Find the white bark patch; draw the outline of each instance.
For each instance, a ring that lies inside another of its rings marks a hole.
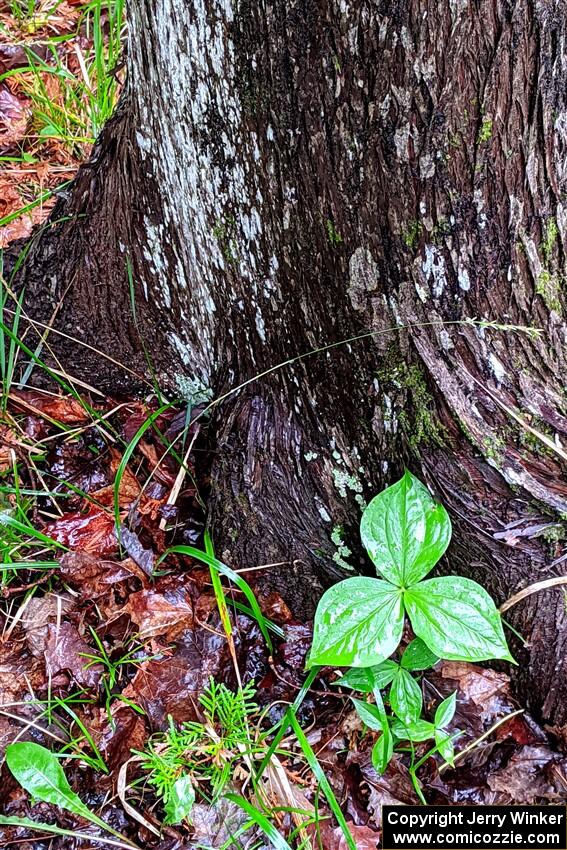
[[[409,122],[396,130],[394,136],[394,141],[398,158],[400,161],[409,161],[409,150],[410,126]]]
[[[262,342],[265,338],[264,285],[266,273],[276,277],[277,259],[268,271],[268,257],[263,256],[262,194],[256,184],[255,162],[267,160],[262,146],[275,147],[275,132],[269,125],[263,139],[246,127],[239,95],[239,80],[232,33],[233,7],[231,0],[193,0],[189,14],[185,0],[157,0],[150,4],[132,4],[130,11],[130,43],[129,68],[131,88],[141,122],[136,138],[142,158],[149,162],[153,180],[160,190],[162,230],[157,234],[150,212],[145,222],[146,256],[155,279],[144,282],[151,298],[163,299],[164,323],[176,328],[178,315],[166,315],[174,303],[168,285],[175,288],[182,310],[193,318],[175,332],[175,350],[192,349],[191,370],[207,383],[212,372],[216,326],[215,301],[220,277],[233,269],[244,296],[256,311],[256,331]],[[156,93],[155,98],[147,98],[148,89]],[[167,259],[174,254],[173,270]]]
[[[458,283],[461,290],[465,291],[469,291],[471,286],[470,282],[470,278],[467,269],[461,266],[460,266],[458,270]]]
[[[374,260],[370,251],[368,248],[358,247],[351,256],[349,262],[349,277],[348,292],[353,308],[358,311],[364,311],[367,306],[367,294],[377,291],[379,279],[378,272],[378,267]]]
[[[422,264],[422,268],[426,281],[430,284],[434,300],[438,300],[441,296],[446,288],[447,282],[445,260],[440,250],[435,246],[431,244],[425,244],[425,258]]]
[[[490,353],[488,359],[489,364],[491,371],[495,378],[498,383],[500,384],[505,380],[506,374],[505,368],[498,358],[492,353]]]

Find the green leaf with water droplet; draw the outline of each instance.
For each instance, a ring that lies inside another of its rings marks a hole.
[[[313,641],[307,667],[316,665],[327,666],[371,667],[378,664],[392,654],[399,644],[403,629],[404,616],[401,591],[387,581],[364,577],[352,577],[330,588],[321,598],[315,616]]]
[[[495,659],[513,660],[505,639],[500,615],[490,595],[478,584],[472,580],[456,576],[429,579],[406,590],[404,594],[405,606],[415,632],[438,657],[451,660],[476,661]]]
[[[407,470],[402,479],[377,495],[370,503],[364,512],[361,522],[361,539],[379,573],[387,580],[401,587],[407,587],[419,581],[430,571],[447,549],[451,536],[451,523],[446,509],[435,501],[425,486]]]

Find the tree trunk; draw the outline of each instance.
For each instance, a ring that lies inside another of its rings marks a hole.
[[[211,507],[216,546],[235,565],[286,562],[269,576],[299,608],[313,606],[320,588],[346,566],[368,569],[356,543],[360,507],[408,464],[448,506],[456,528],[447,568],[475,577],[501,602],[519,588],[560,571],[567,496],[561,439],[567,433],[564,268],[566,244],[567,25],[561,0],[262,0],[135,0],[130,5],[127,91],[115,116],[29,257],[26,273],[29,310],[44,321],[55,312],[54,326],[147,375],[146,350],[160,384],[189,400],[226,392],[279,362],[371,329],[377,335],[306,358],[250,383],[218,407]],[[557,723],[567,722],[565,600],[561,590],[548,590],[511,610],[510,619],[529,641],[517,679],[532,708]],[[113,391],[132,388],[132,375],[70,340],[58,337],[57,352],[77,374]],[[469,317],[544,329],[540,336],[462,322]],[[399,324],[411,326],[402,332],[382,333]]]

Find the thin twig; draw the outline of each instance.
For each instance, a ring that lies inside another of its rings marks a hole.
[[[532,584],[516,593],[500,606],[499,611],[503,613],[527,597],[542,590],[553,587],[567,584],[567,576],[557,576],[552,578],[540,581]]]
[[[518,709],[502,718],[490,727],[487,731],[456,754],[453,760],[453,765],[445,761],[439,768],[439,773],[441,773],[449,767],[453,767],[455,763],[477,747],[480,743],[491,735],[495,730],[514,717],[515,717],[524,713],[524,709]]]
[[[187,466],[189,458],[200,429],[196,429],[184,457],[173,486],[166,502],[166,506],[171,506],[175,505],[183,484],[187,470]],[[162,530],[166,529],[167,520],[164,516],[160,522],[159,528]]]

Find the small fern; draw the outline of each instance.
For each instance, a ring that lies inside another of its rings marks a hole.
[[[138,753],[142,758],[142,767],[148,774],[148,781],[153,787],[164,805],[165,823],[175,824],[189,817],[197,789],[200,795],[209,802],[218,799],[240,765],[244,768],[245,758],[261,749],[261,740],[251,741],[249,720],[259,711],[254,699],[254,688],[251,682],[235,693],[212,679],[199,699],[203,712],[203,722],[185,722],[178,728],[170,716],[168,730],[150,741],[147,752]]]

